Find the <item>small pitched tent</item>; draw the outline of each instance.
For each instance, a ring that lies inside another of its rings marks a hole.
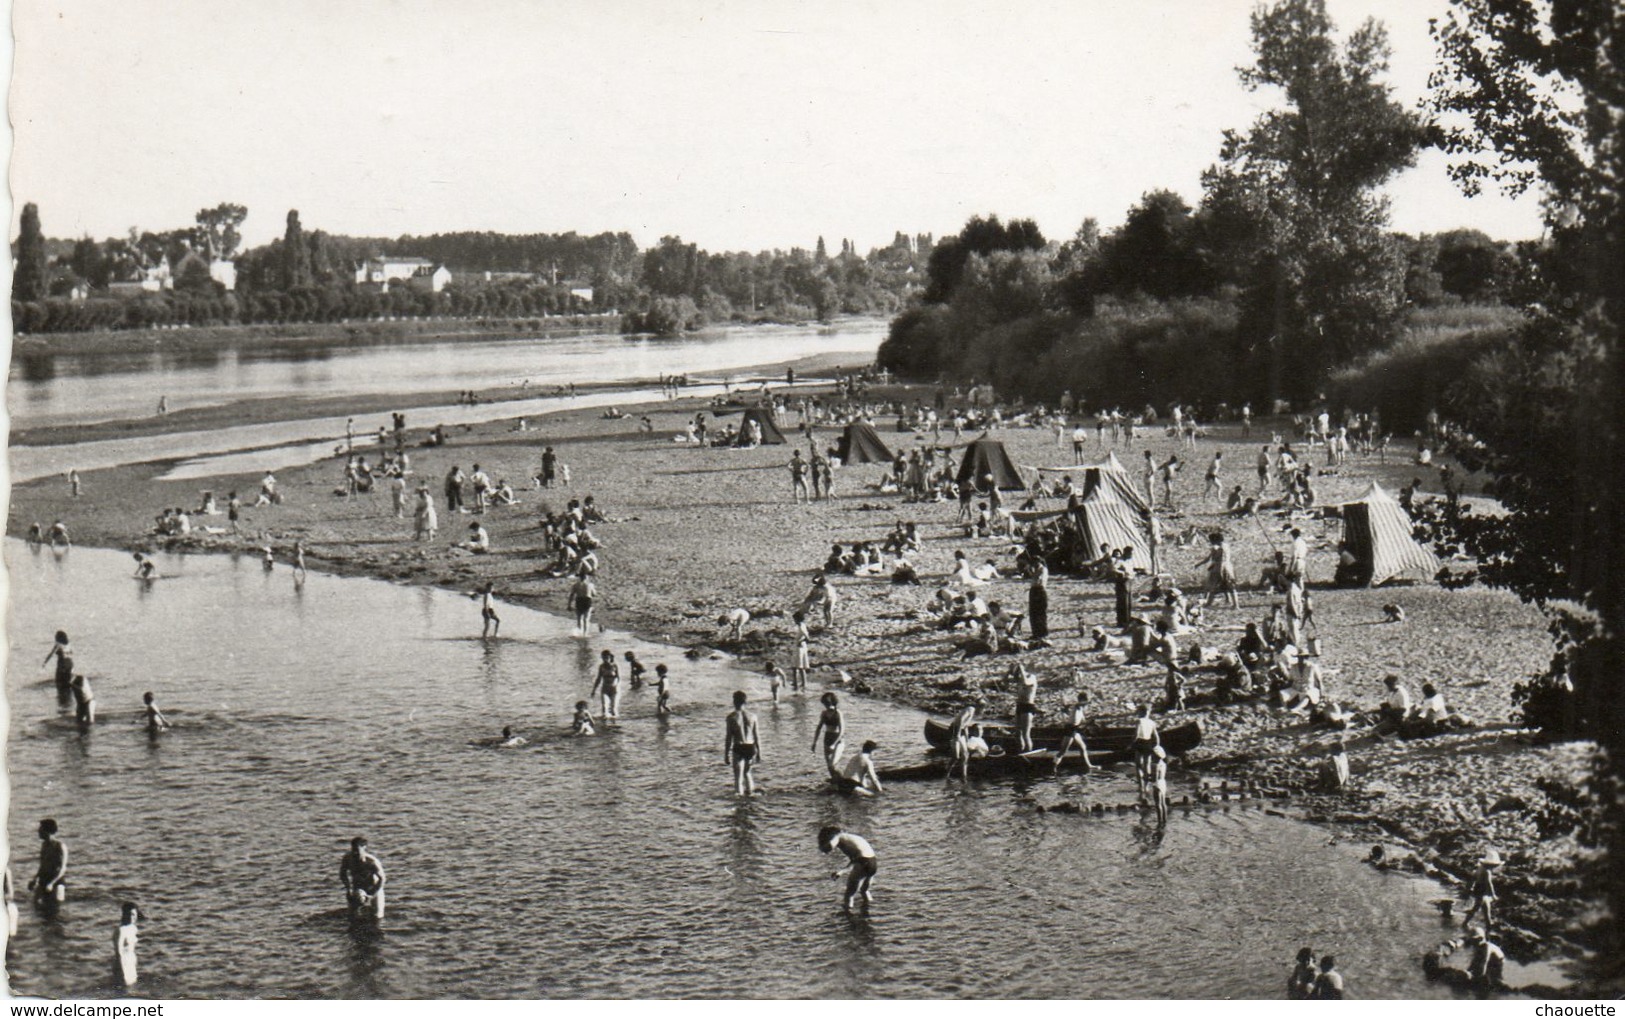
[[[1149,536],[1143,526],[1138,511],[1114,495],[1107,487],[1097,489],[1079,503],[1074,513],[1074,519],[1081,532],[1081,540],[1090,558],[1095,557],[1102,545],[1115,549],[1132,546],[1130,561],[1133,568],[1149,572],[1152,568]]]
[[[969,484],[981,489],[983,478],[992,475],[994,485],[1001,490],[1022,490],[1026,487],[1015,464],[1001,443],[988,437],[984,434],[966,446],[956,479],[961,486]]]
[[[875,463],[892,463],[894,456],[871,425],[860,419],[847,425],[837,444],[837,451],[843,465]]]
[[[1412,537],[1413,525],[1403,507],[1374,481],[1359,499],[1342,504],[1340,508],[1343,521],[1343,542],[1355,560],[1350,564],[1339,564],[1335,580],[1339,586],[1374,586],[1407,573],[1420,574],[1430,579],[1440,571],[1440,563],[1432,553],[1418,544]]]
[[[1149,493],[1143,494],[1136,488],[1130,476],[1113,452],[1104,463],[1083,468],[1082,496],[1086,499],[1098,490],[1107,490],[1143,516],[1149,516],[1151,511],[1147,499]]]
[[[735,442],[738,447],[748,445],[749,424],[754,421],[761,429],[761,444],[766,445],[786,444],[787,440],[774,422],[772,414],[767,408],[752,406],[743,409],[743,415],[739,428],[739,435]]]

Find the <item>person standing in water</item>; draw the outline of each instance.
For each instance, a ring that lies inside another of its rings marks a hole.
[[[844,727],[844,720],[838,705],[838,695],[832,691],[827,691],[821,696],[820,700],[824,707],[815,729],[811,749],[816,751],[820,735],[823,736],[825,759],[832,767],[842,748]]]
[[[137,964],[137,949],[139,937],[138,922],[140,915],[138,905],[133,902],[123,902],[121,909],[121,921],[114,934],[116,976],[121,986],[127,988],[135,985],[138,979]]]
[[[74,659],[73,650],[66,632],[58,630],[55,635],[54,643],[42,665],[49,665],[53,657],[56,659],[55,682],[60,691],[68,690],[74,674]]]
[[[670,685],[668,669],[666,665],[662,663],[656,665],[655,670],[656,677],[654,685],[657,696],[655,710],[658,717],[665,717],[671,715],[670,700]]]
[[[833,873],[835,879],[846,876],[848,880],[844,898],[845,908],[849,911],[853,909],[860,894],[866,905],[873,900],[871,884],[877,870],[877,862],[874,850],[870,843],[861,836],[843,830],[836,826],[825,826],[819,830],[817,843],[820,851],[827,854],[838,848],[849,859],[849,867]]]
[[[302,586],[306,579],[307,573],[305,561],[305,549],[302,539],[296,539],[293,550],[292,561],[293,578],[296,587]]]
[[[136,552],[132,554],[136,564],[134,575],[137,579],[146,580],[156,579],[157,575],[156,567],[150,558],[140,552]]]
[[[471,597],[480,599],[482,624],[482,639],[499,635],[501,621],[495,609],[494,594],[494,582],[488,581],[481,589],[471,594]]]
[[[70,689],[74,700],[76,721],[81,730],[87,729],[95,723],[95,701],[94,694],[86,677],[82,675],[74,675]]]
[[[568,596],[569,604],[575,616],[577,634],[584,637],[589,633],[591,615],[596,594],[595,588],[590,578],[589,570],[583,566],[578,573],[577,579],[573,585]]]
[[[618,718],[618,708],[620,673],[612,651],[604,650],[601,654],[601,660],[589,696],[596,694],[600,695],[603,716],[607,722]]]
[[[1086,691],[1078,690],[1076,702],[1069,713],[1069,730],[1056,754],[1054,771],[1059,772],[1061,764],[1067,753],[1076,747],[1083,758],[1085,771],[1092,770],[1093,766],[1084,735],[1088,725],[1087,707],[1089,696]]]
[[[149,691],[143,694],[145,723],[150,734],[155,735],[164,729],[170,728],[170,724],[157,705],[153,693]]]
[[[367,850],[367,840],[363,837],[352,838],[350,851],[343,857],[340,870],[340,880],[345,889],[349,909],[353,913],[371,906],[375,918],[382,919],[385,909],[385,899],[384,888],[386,877],[381,861]]]
[[[767,677],[770,685],[771,698],[775,706],[778,704],[780,691],[785,684],[786,678],[782,669],[773,661],[768,661],[764,668],[764,673]]]
[[[1135,736],[1133,745],[1136,773],[1141,802],[1145,801],[1147,785],[1155,756],[1154,751],[1160,747],[1160,733],[1155,721],[1151,718],[1152,706],[1149,701],[1142,705],[1139,719],[1136,722]]]
[[[736,691],[733,695],[734,710],[726,717],[724,761],[732,766],[737,794],[743,796],[754,795],[756,790],[753,775],[754,764],[760,757],[758,726],[755,716],[746,708],[747,696],[743,691]]]
[[[64,902],[66,895],[66,879],[68,863],[68,848],[58,837],[58,824],[54,819],[48,818],[40,822],[38,832],[41,843],[39,864],[36,876],[29,883],[29,889],[41,903],[52,905]]]
[[[1151,768],[1150,782],[1153,796],[1153,803],[1159,831],[1165,828],[1168,820],[1168,800],[1166,750],[1158,744],[1153,751],[1153,761]]]

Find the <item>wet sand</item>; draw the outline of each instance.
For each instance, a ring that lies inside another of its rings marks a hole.
[[[340,459],[279,473],[283,505],[246,510],[243,536],[151,537],[152,519],[163,506],[196,507],[202,487],[252,500],[258,476],[156,482],[169,464],[146,464],[88,473],[78,501],[59,478],[16,487],[7,533],[62,517],[79,543],[129,548],[182,547],[216,551],[273,546],[284,565],[295,539],[303,539],[311,568],[467,591],[491,579],[500,598],[564,614],[568,582],[544,577],[538,511],[591,493],[611,521],[592,528],[605,545],[598,583],[601,622],[671,644],[734,656],[747,669],[790,656],[790,615],[832,543],[881,539],[897,520],[918,521],[925,549],[913,558],[925,584],[899,588],[882,579],[841,578],[834,629],[814,632],[813,665],[825,681],[845,672],[853,689],[943,714],[975,699],[985,715],[1010,716],[1015,692],[1002,681],[1010,656],[960,661],[947,636],[915,619],[960,548],[974,561],[1009,558],[1000,542],[967,538],[950,504],[912,504],[868,489],[885,471],[878,464],[837,470],[835,500],[811,505],[791,503],[787,445],[747,450],[696,449],[670,441],[703,402],[683,401],[647,408],[655,434],[640,434],[636,417],[606,421],[597,410],[550,414],[521,434],[502,421],[455,431],[447,448],[410,450],[415,479],[427,483],[440,515],[440,534],[433,544],[414,544],[410,520],[391,517],[388,493],[345,499]],[[1531,815],[1542,801],[1538,778],[1580,774],[1585,747],[1541,744],[1511,724],[1510,687],[1546,663],[1551,649],[1541,614],[1502,592],[1405,586],[1366,591],[1330,590],[1334,551],[1318,539],[1310,566],[1331,697],[1368,708],[1380,699],[1382,675],[1399,671],[1415,693],[1424,680],[1440,685],[1452,707],[1474,719],[1474,729],[1421,741],[1352,737],[1353,788],[1334,796],[1310,793],[1333,735],[1260,705],[1197,709],[1166,718],[1201,717],[1207,737],[1184,765],[1207,776],[1253,783],[1294,804],[1292,809],[1400,850],[1407,846],[1444,877],[1466,877],[1482,848],[1495,845],[1509,859],[1500,876],[1509,950],[1525,957],[1555,950],[1585,903],[1574,901],[1574,846],[1540,840]],[[1079,628],[1110,621],[1110,587],[1057,575],[1051,583],[1050,622],[1055,647],[1019,656],[1041,675],[1044,720],[1054,720],[1073,695],[1075,668],[1104,717],[1162,692],[1162,672],[1153,666],[1113,666],[1090,652]],[[1285,544],[1281,519],[1233,522],[1199,501],[1203,469],[1217,444],[1228,460],[1226,485],[1252,486],[1252,460],[1268,429],[1243,442],[1234,426],[1201,443],[1179,485],[1187,513],[1165,521],[1170,540],[1188,526],[1229,532],[1242,582],[1255,580],[1272,542]],[[468,473],[474,463],[513,484],[523,504],[485,513],[495,553],[482,557],[451,548],[476,517],[445,513],[442,481],[454,463]],[[1339,475],[1316,478],[1322,504],[1356,496],[1373,476],[1393,492],[1422,472],[1393,453],[1387,466],[1357,458]],[[1232,645],[1245,621],[1262,619],[1272,599],[1249,589],[1239,610],[1215,609],[1197,639],[1206,646]],[[1070,461],[1050,430],[1009,429],[996,433],[1020,465],[1052,465]],[[734,606],[785,613],[753,623],[738,646],[723,640],[714,619]],[[529,487],[546,444],[571,468],[572,486],[544,491]],[[1182,587],[1199,590],[1203,542],[1169,552]],[[1026,582],[1000,579],[986,593],[1024,612]],[[388,409],[349,401],[360,434],[387,422]],[[879,421],[881,436],[896,449],[924,443]],[[1382,625],[1381,605],[1395,600],[1406,608],[1407,622]],[[1142,443],[1117,452],[1137,480]],[[1177,447],[1161,434],[1148,441],[1160,460]],[[819,429],[819,446],[833,445],[837,430]],[[930,390],[887,390],[911,401]],[[195,522],[225,527],[224,515]],[[1085,459],[1105,456],[1091,441]]]

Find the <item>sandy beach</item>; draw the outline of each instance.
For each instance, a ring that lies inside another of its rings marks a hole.
[[[885,579],[836,578],[839,600],[834,627],[813,632],[814,679],[943,715],[975,701],[984,715],[1009,717],[1016,692],[1003,682],[1008,656],[960,661],[948,636],[917,619],[958,548],[975,561],[1009,563],[1008,542],[967,537],[951,503],[913,503],[872,490],[885,471],[880,465],[844,467],[835,474],[834,501],[793,504],[786,446],[704,450],[671,441],[704,402],[689,400],[650,407],[653,434],[640,433],[638,418],[606,420],[597,409],[552,414],[519,433],[508,420],[454,431],[446,447],[410,449],[414,481],[426,482],[442,515],[434,543],[413,543],[411,520],[393,518],[388,494],[343,497],[342,457],[279,473],[282,505],[245,509],[242,535],[153,536],[152,519],[164,506],[195,508],[205,487],[224,505],[228,489],[252,502],[258,475],[160,483],[166,464],[150,463],[84,474],[81,498],[71,499],[65,478],[37,481],[13,489],[9,535],[61,517],[77,543],[135,549],[163,547],[252,554],[269,544],[284,564],[295,540],[303,540],[311,568],[466,591],[490,580],[499,599],[565,614],[567,581],[539,576],[547,558],[536,522],[541,511],[590,494],[610,520],[593,529],[605,545],[598,582],[602,623],[759,670],[769,658],[787,662],[793,630],[788,618],[832,544],[881,539],[900,520],[920,525],[922,587],[894,586]],[[1418,866],[1449,880],[1467,876],[1482,849],[1497,846],[1509,860],[1501,876],[1507,949],[1529,958],[1559,950],[1576,915],[1573,846],[1541,840],[1535,823],[1542,777],[1573,778],[1584,766],[1584,746],[1541,744],[1514,724],[1509,691],[1550,656],[1542,615],[1503,592],[1418,585],[1351,591],[1330,589],[1336,531],[1314,521],[1311,570],[1330,696],[1366,708],[1380,700],[1382,675],[1397,671],[1413,689],[1433,681],[1473,727],[1427,740],[1351,737],[1352,786],[1335,796],[1311,791],[1334,734],[1259,704],[1198,708],[1168,716],[1163,724],[1199,717],[1207,735],[1182,765],[1208,779],[1256,786],[1288,810],[1418,856]],[[1053,646],[1019,656],[1041,676],[1042,708],[1056,719],[1081,680],[1105,718],[1163,689],[1159,667],[1113,665],[1088,650],[1085,629],[1111,620],[1110,586],[1055,575],[1049,604]],[[1200,500],[1202,468],[1215,449],[1225,450],[1227,481],[1252,487],[1252,458],[1271,430],[1265,421],[1245,443],[1233,424],[1202,441],[1178,490],[1184,513],[1165,519],[1169,539],[1190,527],[1228,532],[1242,582],[1254,582],[1273,545],[1285,545],[1281,519],[1231,520]],[[476,517],[444,512],[441,483],[454,464],[469,472],[475,464],[515,487],[522,504],[484,513],[494,552],[480,557],[453,547]],[[1391,450],[1386,466],[1360,457],[1316,482],[1322,504],[1354,497],[1373,477],[1393,492],[1416,476],[1435,489],[1437,478]],[[1196,639],[1208,646],[1234,645],[1245,621],[1262,619],[1273,599],[1255,589],[1243,591],[1240,609],[1214,608]],[[1006,429],[994,433],[1021,466],[1065,464],[1073,457],[1049,429]],[[321,412],[352,412],[364,436],[408,404],[313,401]],[[570,468],[572,485],[545,491],[530,487],[546,445]],[[1168,551],[1181,586],[1199,591],[1203,541]],[[723,640],[715,617],[736,607],[784,615],[755,620],[740,643]],[[1177,447],[1161,433],[1117,451],[1135,479],[1143,447],[1163,458]],[[241,404],[186,420],[193,429],[220,412],[237,424],[278,408]],[[985,594],[1025,610],[1026,581],[1003,578]],[[895,452],[926,444],[882,419],[876,426]],[[872,389],[869,399],[930,400],[927,388]],[[123,424],[76,429],[80,439],[126,434]],[[1383,604],[1402,603],[1406,622],[1382,624]],[[168,422],[133,422],[137,428],[182,428],[175,414]],[[1040,787],[1033,795],[1041,805],[1066,807]],[[816,430],[819,448],[834,444],[835,429]],[[1092,430],[1086,461],[1103,459]],[[910,760],[915,748],[896,748],[894,760]],[[196,522],[224,529],[223,515]],[[805,453],[807,439],[785,428]]]

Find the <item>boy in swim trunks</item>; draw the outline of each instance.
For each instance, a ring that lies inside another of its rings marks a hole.
[[[494,582],[487,581],[483,588],[470,595],[479,599],[481,604],[482,632],[482,639],[499,635],[500,629],[500,618],[495,610],[494,595]]]
[[[850,860],[848,868],[832,874],[836,879],[846,875],[848,881],[844,899],[846,910],[851,911],[861,893],[865,904],[872,902],[871,883],[877,869],[877,860],[872,846],[866,839],[853,833],[846,832],[835,826],[825,826],[818,832],[818,846],[821,852],[829,853],[838,848]]]
[[[737,795],[755,795],[755,786],[752,773],[755,762],[760,759],[757,720],[746,708],[747,696],[743,691],[736,691],[733,695],[734,710],[726,717],[724,760],[732,765]]]

